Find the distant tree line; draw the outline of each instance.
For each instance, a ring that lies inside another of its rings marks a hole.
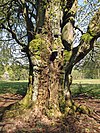
[[[83,70],[73,70],[73,79],[77,79],[75,80],[80,79],[100,79],[100,69],[98,68],[93,69],[89,68],[85,69],[84,67]]]
[[[28,70],[27,66],[22,66],[18,64],[12,64],[10,65],[8,64],[4,66],[2,65],[0,65],[0,80],[26,80],[28,77]]]

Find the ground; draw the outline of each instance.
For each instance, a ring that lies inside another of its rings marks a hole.
[[[74,97],[75,102],[79,104],[80,105],[85,105],[89,107],[93,110],[94,113],[91,115],[90,116],[82,113],[83,114],[78,113],[75,115],[62,116],[57,118],[48,118],[44,115],[41,115],[41,112],[37,111],[37,109],[36,108],[31,110],[30,109],[26,112],[25,110],[25,114],[22,114],[16,117],[17,118],[12,118],[8,120],[5,119],[4,121],[0,122],[0,132],[3,133],[100,133],[100,99],[96,99],[92,97],[88,97],[84,95],[79,95],[78,97]],[[2,109],[7,107],[10,105],[15,103],[23,97],[19,95],[10,94],[6,93],[8,94],[1,94],[0,97],[0,115],[2,115]]]

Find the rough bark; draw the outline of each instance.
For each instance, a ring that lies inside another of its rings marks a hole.
[[[30,67],[30,77],[29,85],[27,93],[25,97],[22,101],[21,103],[22,103],[26,106],[30,105],[31,101],[35,102],[37,104],[43,108],[47,108],[53,111],[59,111],[59,107],[65,106],[65,99],[66,101],[66,105],[69,106],[73,106],[73,104],[71,94],[70,87],[72,80],[71,72],[73,67],[72,62],[70,62],[70,58],[72,54],[72,46],[74,27],[73,29],[74,23],[74,19],[76,11],[77,6],[77,2],[76,0],[72,2],[68,1],[65,3],[61,3],[61,1],[59,0],[55,1],[51,0],[47,5],[44,2],[38,3],[42,5],[39,8],[38,12],[39,16],[37,18],[37,32],[33,40],[29,43],[30,65],[31,66],[33,65],[33,69],[32,67]],[[46,9],[42,8],[46,5]],[[67,7],[68,2],[69,6]]]
[[[64,78],[64,73],[62,73],[64,59],[63,58],[63,46],[61,42],[61,37],[59,36],[60,30],[60,15],[57,16],[56,21],[52,18],[51,19],[52,13],[56,15],[57,13],[56,11],[60,9],[60,0],[56,2],[52,0],[47,6],[47,8],[45,11],[45,15],[44,20],[42,17],[42,20],[37,22],[37,33],[34,38],[30,43],[29,46],[30,58],[30,62],[33,66],[33,70],[32,67],[30,70],[32,70],[30,74],[30,78],[29,85],[27,93],[25,97],[25,98],[20,102],[26,106],[28,106],[30,102],[31,101],[35,102],[37,105],[43,108],[47,108],[51,110],[53,111],[51,112],[58,111],[59,111],[59,93],[62,89],[64,84],[63,82],[64,82],[63,76]],[[41,19],[41,15],[44,14],[44,7],[40,12],[38,11],[39,16],[38,19]],[[55,7],[55,9],[53,5],[57,5]],[[55,35],[57,35],[58,36],[54,38]],[[32,79],[32,74],[33,74],[33,78],[35,79]],[[56,25],[57,21],[59,23]],[[61,79],[62,77],[62,81],[61,83]],[[40,28],[41,26],[41,30]]]

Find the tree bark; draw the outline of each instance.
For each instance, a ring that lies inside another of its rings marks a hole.
[[[37,30],[36,35],[35,35],[33,40],[29,43],[29,56],[28,54],[30,70],[29,75],[29,85],[26,96],[25,97],[22,101],[22,102],[25,106],[29,106],[32,101],[36,103],[37,105],[42,107],[43,108],[47,107],[46,108],[60,112],[59,111],[59,106],[61,106],[62,99],[64,103],[66,99],[66,103],[68,106],[72,106],[72,100],[70,88],[71,82],[71,72],[73,67],[72,62],[69,61],[72,54],[71,48],[72,49],[73,34],[73,30],[74,20],[72,20],[72,18],[74,19],[76,11],[76,5],[77,1],[71,3],[68,1],[71,5],[61,10],[61,2],[60,0],[56,1],[51,0],[47,5],[44,2],[38,3],[42,6],[38,8],[42,10],[38,10],[37,25]],[[63,18],[62,25],[62,27],[60,23],[61,23],[61,17]],[[65,12],[65,11],[68,7],[69,12]],[[55,17],[55,20],[52,16],[52,13]],[[45,7],[46,5],[46,9],[41,7]],[[42,17],[41,15],[46,15]],[[62,31],[62,36],[61,33],[61,29]],[[67,51],[67,55],[65,54]],[[69,14],[70,11],[70,16]]]

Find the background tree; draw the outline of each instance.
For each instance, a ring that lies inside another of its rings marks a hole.
[[[4,80],[4,73],[8,73],[9,77],[10,80],[14,80],[23,79],[21,80],[25,79],[23,80],[27,79],[28,75],[28,69],[27,71],[28,67],[27,60],[24,55],[22,55],[18,47],[19,46],[14,45],[16,46],[11,46],[15,44],[14,43],[11,38],[10,40],[8,34],[8,33],[4,31],[2,33],[1,31],[0,38],[0,58],[1,56],[0,61],[0,67],[1,71],[0,72],[1,80]],[[22,72],[21,70],[22,68]]]
[[[73,75],[74,79],[85,79],[83,78],[87,79],[85,78],[92,79],[90,78],[95,79],[99,79],[100,77],[100,65],[99,67],[100,62],[99,57],[100,50],[99,46],[100,48],[99,43],[100,43],[99,40],[98,40],[95,45],[95,46],[83,60],[76,64],[73,70]]]
[[[51,1],[45,0],[6,0],[0,2],[0,12],[1,16],[0,25],[1,29],[5,29],[10,33],[9,36],[16,41],[18,45],[22,48],[22,52],[24,52],[28,59],[29,63],[29,84],[26,96],[20,103],[26,106],[28,106],[32,101],[36,102],[42,111],[52,110],[53,111],[59,112],[59,105],[61,106],[62,99],[66,100],[66,105],[72,107],[74,106],[72,101],[70,87],[72,80],[71,72],[75,64],[84,58],[94,46],[95,42],[100,36],[100,9],[97,9],[97,11],[92,18],[88,25],[85,32],[82,32],[78,26],[75,26],[75,18],[78,7],[78,3],[77,0],[49,0]],[[74,30],[77,29],[81,31],[81,38],[78,45],[75,47],[73,47],[74,35]],[[65,97],[63,96],[65,91]],[[92,3],[89,1],[90,5]],[[89,19],[90,21],[90,16]]]

